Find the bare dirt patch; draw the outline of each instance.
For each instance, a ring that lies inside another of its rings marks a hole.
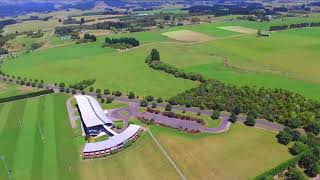
[[[201,33],[195,32],[188,30],[178,30],[180,31],[175,31],[162,33],[162,35],[166,36],[167,37],[178,41],[189,42],[201,42],[215,39],[214,37],[206,35]]]
[[[225,30],[227,30],[237,32],[245,34],[253,34],[257,33],[257,30],[255,29],[249,28],[238,26],[228,26],[224,27],[218,27]]]
[[[34,88],[26,86],[19,86],[18,89],[19,92],[30,92],[34,91]]]

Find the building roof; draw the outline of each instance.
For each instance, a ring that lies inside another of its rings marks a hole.
[[[108,139],[104,141],[92,143],[87,143],[84,148],[84,151],[82,152],[87,153],[94,152],[106,150],[117,146],[127,141],[139,131],[140,127],[139,125],[133,125],[131,124],[130,126],[121,133],[117,135],[113,136]]]
[[[82,119],[86,126],[87,127],[92,127],[100,125],[103,125],[108,123],[112,124],[113,123],[111,119],[107,117],[97,100],[90,96],[84,95],[76,95],[75,97],[80,111],[81,113]]]

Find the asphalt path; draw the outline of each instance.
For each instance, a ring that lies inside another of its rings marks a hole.
[[[125,124],[127,127],[129,118],[133,115],[135,115],[139,113],[136,109],[137,108],[130,108],[130,103],[134,106],[140,105],[139,104],[141,100],[139,99],[129,99],[126,97],[118,97],[107,95],[103,95],[104,98],[110,97],[114,98],[114,100],[122,102],[127,103],[129,104],[129,110],[128,108],[129,115],[125,120]],[[274,132],[278,132],[284,128],[284,126],[280,124],[268,121],[264,119],[258,119],[257,118],[255,127],[264,129],[269,130]],[[184,110],[190,112],[205,114],[210,115],[212,114],[212,111],[208,110],[199,110],[201,109],[195,107],[187,108],[183,106],[175,105],[177,106],[172,106],[173,111],[174,110]],[[200,131],[209,132],[216,132],[220,130],[222,129],[220,128],[229,128],[227,127],[231,125],[230,124],[226,122],[229,117],[228,115],[226,115],[219,117],[222,119],[222,123],[217,127],[217,129],[206,128],[204,127],[199,129]],[[55,93],[59,92],[59,87],[55,86],[52,84],[43,84],[44,89],[53,89]],[[244,116],[239,116],[238,118],[238,122],[242,123],[246,120]],[[157,106],[160,107],[165,107],[166,103],[158,103]],[[96,93],[92,92],[90,92],[86,94],[89,95],[96,97]],[[168,120],[164,118],[161,118],[157,120],[159,121],[168,122]],[[0,76],[0,80],[4,81],[4,78],[6,78],[8,83],[8,78],[1,75]],[[12,79],[10,83],[16,83],[17,80]],[[183,123],[182,124],[187,126],[185,127],[190,127],[188,123]],[[77,94],[81,94],[81,90],[77,90],[76,92]],[[72,121],[72,125],[73,127],[73,123]],[[119,109],[118,112],[120,111]]]

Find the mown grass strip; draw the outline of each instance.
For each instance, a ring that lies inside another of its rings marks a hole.
[[[49,180],[54,180],[58,179],[58,175],[57,166],[58,168],[57,161],[56,142],[55,127],[54,110],[55,112],[54,104],[54,100],[55,96],[46,96],[45,106],[44,113],[44,127],[45,131],[44,132],[45,140],[43,156],[44,156],[43,161],[43,165],[42,176],[47,178],[45,179]]]
[[[11,108],[11,104],[10,103],[6,104],[0,105],[0,135],[1,133],[2,132],[6,122],[10,108]]]
[[[43,96],[38,98],[37,97],[38,104],[37,108],[38,114],[37,112],[36,127],[36,131],[34,137],[34,146],[32,168],[32,174],[31,172],[32,179],[31,177],[32,180],[43,179],[42,173],[43,167],[43,156],[44,144],[46,143],[46,139],[44,135],[45,130],[44,127],[44,123],[43,123],[45,116],[44,118],[45,102],[45,97]]]
[[[13,176],[17,179],[31,180],[32,162],[33,162],[34,150],[35,139],[36,137],[40,138],[40,135],[37,127],[38,109],[38,103],[39,103],[38,99],[28,99],[26,107],[22,119],[23,124],[17,142],[15,157],[13,168]]]
[[[55,124],[56,146],[59,177],[58,179],[65,180],[80,179],[79,172],[79,153],[76,148],[73,142],[73,135],[72,131],[68,117],[67,110],[65,105],[67,98],[63,95],[55,95],[54,110],[55,108],[54,114]]]
[[[15,156],[16,149],[20,132],[20,129],[19,124],[17,120],[18,116],[24,114],[25,109],[26,101],[18,101],[9,105],[11,106],[7,116],[2,116],[2,118],[4,119],[0,120],[5,122],[3,129],[0,135],[1,148],[0,149],[0,155],[6,157],[6,162],[10,170],[14,166],[16,157]],[[6,179],[8,178],[7,173],[4,167],[1,162],[0,171],[0,179]],[[5,105],[8,106],[8,104]]]

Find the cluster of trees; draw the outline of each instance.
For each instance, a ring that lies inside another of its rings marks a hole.
[[[192,6],[188,8],[185,8],[185,10],[189,10],[189,13],[194,14],[212,14],[216,16],[221,16],[235,14],[243,15],[247,15],[251,14],[260,15],[262,11],[263,15],[268,14],[274,14],[273,10],[268,8],[264,8],[262,4],[260,3],[246,3],[242,2],[241,4],[216,4],[213,6],[204,5],[200,5]]]
[[[156,49],[152,49],[150,55],[149,54],[145,60],[145,61],[149,66],[149,67],[154,69],[157,70],[164,71],[173,75],[180,78],[187,79],[195,81],[205,82],[207,80],[202,75],[197,73],[193,73],[185,72],[169,64],[160,61],[160,54],[158,50]]]
[[[78,44],[91,42],[95,42],[97,39],[95,35],[86,33],[87,34],[85,34],[83,39],[80,39],[75,43]]]
[[[315,132],[310,132],[305,135],[302,135],[298,130],[285,127],[277,136],[278,142],[285,145],[290,144],[288,143],[293,142],[293,144],[290,148],[289,150],[292,155],[299,155],[301,156],[298,162],[298,164],[300,167],[305,169],[305,174],[309,176],[310,177],[314,177],[318,174],[320,173],[320,140],[319,136],[316,136],[320,133],[319,132],[313,133]]]
[[[74,84],[69,85],[69,87],[75,89],[82,90],[88,87],[93,85],[94,84],[96,80],[94,79],[87,79],[89,80],[84,80],[76,83]]]
[[[245,86],[240,87],[229,85],[219,81],[213,80],[209,80],[198,87],[187,91],[169,99],[168,102],[172,104],[188,105],[190,106],[199,107],[203,109],[212,109],[220,111],[227,111],[232,112],[236,109],[240,112],[256,118],[262,118],[282,124],[294,127],[304,127],[308,132],[312,128],[308,126],[320,121],[320,103],[306,98],[298,94],[286,90],[280,89],[253,88]]]
[[[318,27],[320,26],[320,22],[314,22],[308,23],[310,22],[304,22],[306,23],[302,23],[292,24],[286,25],[272,26],[268,29],[271,31],[276,31],[290,29],[298,28],[313,27]]]
[[[40,30],[35,32],[32,31],[27,33],[27,36],[33,38],[39,38],[43,36],[45,34]]]
[[[105,40],[105,45],[107,46],[111,46],[117,44],[124,44],[128,45],[132,47],[136,47],[140,45],[140,44],[139,40],[138,40],[134,38],[126,37],[116,38],[112,38],[106,37]]]
[[[41,48],[43,44],[41,43],[32,43],[31,46],[31,50],[35,50],[40,48],[40,46]]]

